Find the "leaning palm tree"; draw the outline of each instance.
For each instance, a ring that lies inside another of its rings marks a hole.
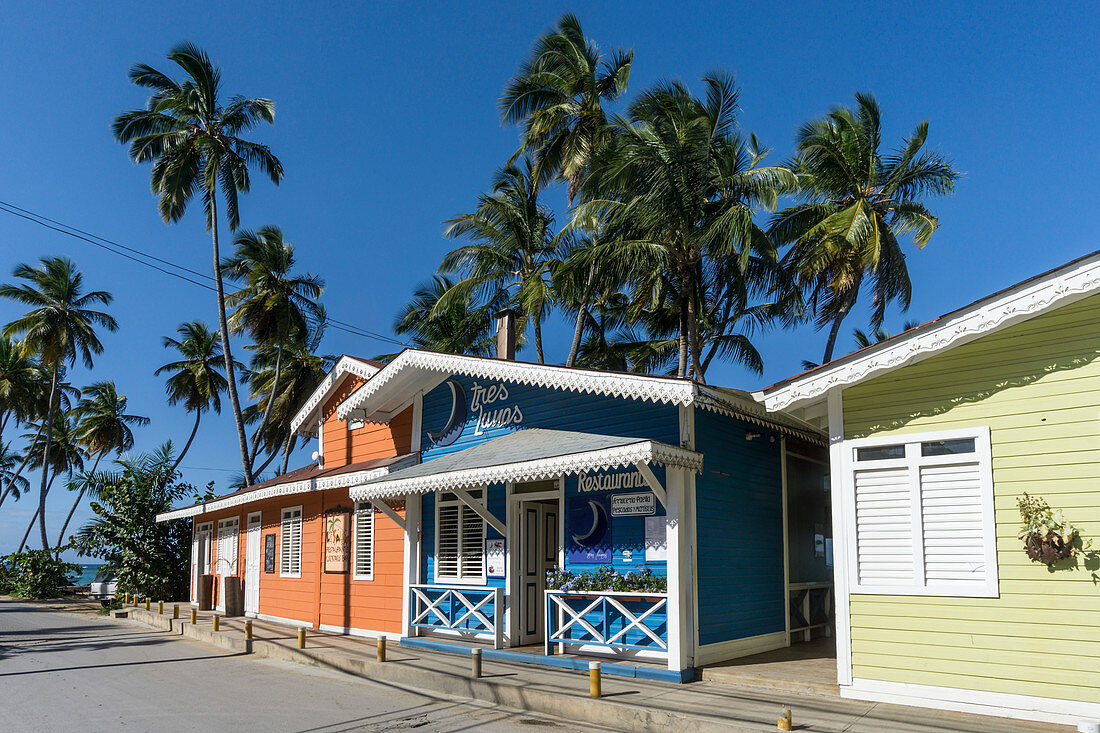
[[[0,444],[0,483],[4,488],[0,496],[0,505],[10,495],[13,500],[18,500],[22,494],[28,490],[30,485],[28,479],[20,474],[26,462],[26,456],[21,455],[12,449],[10,443],[6,444]]]
[[[888,154],[881,151],[880,109],[872,94],[856,93],[856,109],[837,108],[823,118],[804,124],[797,135],[795,165],[802,188],[802,202],[775,215],[769,231],[779,245],[791,245],[783,261],[803,291],[818,328],[830,327],[822,363],[830,361],[841,324],[856,304],[860,291],[867,285],[871,294],[871,327],[876,330],[884,321],[887,306],[894,301],[907,310],[911,297],[911,283],[899,238],[909,235],[919,249],[925,246],[938,226],[938,220],[921,201],[925,197],[951,195],[959,176],[946,156],[924,150],[928,132],[928,121],[922,121],[899,149]]]
[[[544,363],[541,325],[553,305],[555,296],[550,280],[552,272],[561,255],[562,239],[553,232],[554,217],[552,211],[540,202],[532,161],[525,157],[522,168],[512,164],[499,171],[494,179],[492,193],[480,195],[476,211],[447,220],[446,238],[468,238],[473,243],[460,246],[445,256],[440,269],[444,274],[460,270],[464,276],[436,305],[436,309],[447,309],[452,298],[492,299],[501,291],[508,291],[510,298],[509,303],[521,313],[532,328],[538,363]]]
[[[59,412],[55,416],[50,429],[23,435],[29,444],[28,452],[32,457],[31,465],[41,470],[43,475],[49,474],[49,480],[46,487],[47,494],[57,477],[82,471],[87,453],[77,437],[74,420],[70,411]],[[41,519],[45,512],[44,503],[40,503],[31,519],[18,550],[21,552],[36,522],[42,527]],[[50,544],[46,543],[42,548],[48,550]]]
[[[3,431],[12,418],[18,425],[33,416],[33,406],[36,383],[37,365],[32,357],[23,351],[15,341],[7,337],[0,337],[0,442],[2,442]]]
[[[180,338],[164,337],[162,346],[176,350],[181,358],[162,366],[155,371],[156,375],[168,374],[165,386],[169,405],[183,404],[185,411],[196,414],[193,428],[182,450],[176,458],[170,472],[174,472],[190,448],[198,430],[202,414],[208,411],[221,414],[221,395],[228,390],[228,383],[223,373],[224,361],[217,335],[209,330],[202,321],[190,321],[180,325],[176,331]]]
[[[568,183],[568,198],[571,205],[592,152],[608,137],[606,116],[602,103],[616,100],[626,91],[634,52],[615,49],[606,59],[597,45],[585,38],[578,19],[568,13],[563,15],[554,29],[537,40],[529,57],[506,87],[500,105],[504,123],[523,125],[523,140],[520,151],[533,154],[536,164],[536,177],[540,185],[557,176]]]
[[[24,264],[18,265],[12,274],[24,284],[5,284],[0,287],[0,296],[32,308],[29,312],[8,324],[2,334],[8,337],[20,335],[20,347],[27,353],[35,354],[43,365],[50,369],[51,380],[44,420],[47,426],[54,426],[61,371],[66,366],[74,363],[78,355],[86,367],[93,367],[93,355],[102,353],[102,345],[96,333],[97,326],[112,332],[118,327],[111,315],[90,308],[95,304],[109,305],[113,298],[110,293],[103,291],[84,292],[83,276],[71,260],[61,257],[41,258],[41,266],[37,268]],[[43,549],[49,549],[45,520],[45,507],[51,462],[51,431],[47,430],[39,436],[43,443],[38,517]]]
[[[505,308],[508,296],[504,290],[491,295],[485,303],[472,301],[472,293],[466,293],[464,297],[449,298],[445,303],[437,307],[456,282],[444,275],[436,275],[429,281],[418,285],[410,302],[403,307],[396,320],[394,327],[396,333],[408,338],[411,345],[418,348],[450,353],[488,356],[493,354],[495,346],[494,314]]]
[[[620,276],[648,301],[656,288],[663,289],[676,299],[679,345],[676,376],[703,379],[703,339],[699,338],[707,316],[701,305],[706,271],[732,260],[745,269],[753,257],[776,260],[775,248],[753,218],[758,207],[774,208],[780,193],[794,187],[794,176],[787,168],[759,166],[766,153],[752,136],[747,141],[737,129],[738,92],[731,75],[713,74],[704,77],[706,96],[699,100],[680,82],[661,83],[646,91],[630,108],[628,119],[617,118],[612,126],[616,141],[594,155],[591,174],[585,183],[587,201],[576,209],[574,218],[602,217],[607,230],[604,240],[595,245],[590,256],[621,269]]]
[[[131,426],[144,426],[150,423],[149,417],[127,414],[128,400],[126,396],[118,393],[115,384],[109,381],[101,381],[93,384],[84,390],[84,395],[73,411],[76,420],[75,435],[79,443],[94,460],[89,473],[95,473],[103,456],[114,451],[119,456],[133,447],[134,441]],[[78,490],[78,494],[62,526],[56,545],[58,556],[68,526],[87,489],[87,485],[79,482],[77,486],[69,486]]]
[[[254,466],[263,431],[279,388],[284,344],[305,338],[309,330],[309,324],[318,318],[318,301],[325,282],[315,275],[294,273],[294,246],[285,240],[280,227],[269,225],[257,231],[243,230],[235,237],[235,253],[223,262],[223,268],[230,278],[241,283],[242,287],[227,298],[227,304],[235,309],[229,319],[230,330],[238,334],[247,333],[256,344],[274,347],[276,357],[273,376],[260,413],[249,456],[250,466]]]
[[[179,222],[195,195],[200,193],[213,246],[213,266],[221,341],[230,402],[233,410],[246,485],[251,484],[248,447],[236,385],[227,318],[218,231],[219,216],[218,201],[219,192],[225,203],[225,214],[230,231],[239,227],[238,194],[250,190],[250,167],[258,168],[277,185],[283,177],[283,166],[267,147],[240,137],[261,122],[274,122],[274,103],[269,99],[233,96],[226,105],[221,95],[221,73],[203,50],[188,42],[173,48],[167,58],[182,69],[186,78],[179,82],[146,64],[136,64],[129,73],[132,83],[153,91],[144,109],[123,112],[115,120],[112,129],[118,141],[129,145],[129,154],[135,163],[152,162],[151,186],[158,199],[160,212],[166,222]]]

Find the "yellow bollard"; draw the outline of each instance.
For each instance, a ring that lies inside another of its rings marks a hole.
[[[304,627],[298,629],[298,638],[297,643],[299,649],[304,649],[305,645],[306,631]]]
[[[386,644],[387,642],[385,637],[381,637],[376,640],[376,660],[379,662],[386,662]]]
[[[253,632],[252,619],[246,620],[244,625],[245,629],[245,636],[246,640],[253,640]]]
[[[590,686],[590,697],[595,698],[600,698],[602,694],[601,662],[589,662]]]
[[[777,723],[777,729],[781,731],[793,731],[792,720],[792,712],[790,708],[785,708],[782,716]]]
[[[158,601],[158,613],[159,615],[163,615],[164,611],[164,602],[162,601]]]
[[[138,607],[139,603],[139,599],[136,593],[133,597],[133,605],[135,608]]]
[[[174,604],[173,609],[173,619],[179,619],[179,606],[178,604]]]
[[[213,631],[218,632],[220,629],[220,617],[216,613],[213,617]]]
[[[150,606],[151,602],[150,598],[146,597],[145,602],[145,610],[148,611],[150,610]]]
[[[190,614],[190,623],[194,626],[197,622],[197,609],[191,609]]]

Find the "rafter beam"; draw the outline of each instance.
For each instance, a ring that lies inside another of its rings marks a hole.
[[[377,509],[388,517],[404,531],[406,530],[406,524],[404,518],[399,515],[388,503],[381,499],[373,499],[370,503]]]
[[[667,510],[666,492],[664,487],[659,481],[648,464],[641,462],[635,462],[635,467],[644,478],[659,501]]]
[[[470,508],[498,532],[502,535],[507,536],[506,525],[494,515],[482,504],[475,499],[464,489],[455,487],[449,490],[454,494],[466,505]]]

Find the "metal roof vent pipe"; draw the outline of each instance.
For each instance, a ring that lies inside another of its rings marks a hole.
[[[519,313],[513,309],[503,309],[495,315],[497,322],[497,358],[505,360],[515,360],[516,348],[516,324]]]

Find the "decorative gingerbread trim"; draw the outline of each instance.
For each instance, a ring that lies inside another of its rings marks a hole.
[[[313,414],[323,403],[346,376],[352,374],[368,380],[380,369],[361,360],[344,355],[340,358],[326,377],[318,386],[296,414],[291,423],[291,431],[307,437],[317,437],[315,428],[317,421],[310,419]]]

